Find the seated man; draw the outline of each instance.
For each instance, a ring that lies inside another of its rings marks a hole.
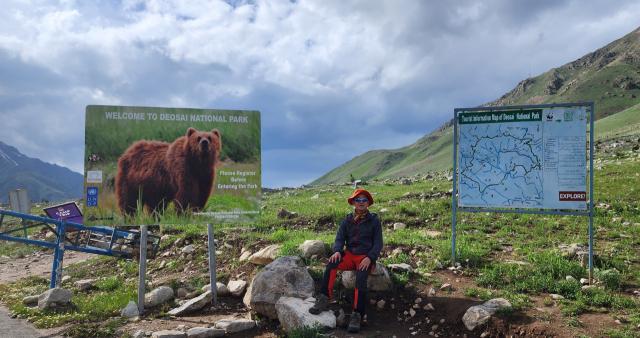
[[[381,222],[377,215],[368,211],[368,207],[374,202],[370,193],[363,189],[356,189],[348,203],[354,206],[355,210],[344,218],[338,230],[335,240],[333,253],[326,268],[321,288],[315,304],[308,311],[313,314],[318,314],[328,309],[332,299],[332,291],[336,276],[338,270],[357,270],[356,275],[354,308],[348,329],[349,332],[357,333],[360,328],[360,322],[365,313],[367,286],[367,279],[373,269],[383,245]],[[346,250],[342,250],[346,243]]]

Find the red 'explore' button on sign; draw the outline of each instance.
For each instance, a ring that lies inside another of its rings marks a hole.
[[[560,191],[559,194],[559,201],[586,201],[586,192],[578,192],[564,191]]]

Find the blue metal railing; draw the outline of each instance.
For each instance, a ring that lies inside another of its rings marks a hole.
[[[4,240],[36,245],[55,249],[50,288],[59,287],[61,279],[62,265],[64,250],[69,250],[128,259],[136,257],[136,252],[140,247],[140,232],[101,227],[86,227],[81,224],[9,211],[0,210],[0,240]],[[56,243],[26,238],[26,228],[44,225],[56,234]],[[148,246],[147,252],[151,258],[155,257],[160,245],[160,236],[148,235]],[[22,219],[21,226],[1,233],[5,215]],[[16,237],[7,235],[20,230],[24,230],[25,237]],[[86,244],[78,243],[83,231],[88,235]],[[67,233],[76,232],[75,242],[67,238]],[[27,225],[25,220],[30,220],[40,223]],[[55,225],[55,229],[51,229],[50,225]]]

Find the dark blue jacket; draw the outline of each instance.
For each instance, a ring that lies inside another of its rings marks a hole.
[[[353,212],[347,215],[342,221],[337,233],[334,245],[334,252],[341,252],[346,243],[346,250],[355,255],[367,255],[373,264],[377,260],[383,245],[381,222],[376,214],[368,212],[364,219],[360,220],[358,224],[353,220]]]

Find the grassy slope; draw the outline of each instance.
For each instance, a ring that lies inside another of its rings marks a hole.
[[[638,104],[621,112],[598,121],[596,121],[595,130],[595,141],[602,141],[629,135],[640,134],[640,104]]]
[[[622,130],[616,131],[619,135],[602,135],[600,139],[616,136],[637,131],[639,120],[640,88],[640,28],[624,37],[561,67],[553,69],[537,77],[524,80],[513,90],[485,106],[499,106],[545,104],[568,102],[595,102],[596,120],[624,111],[622,116],[597,125],[596,134],[609,133],[624,126]],[[411,145],[396,150],[374,150],[358,156],[310,183],[312,185],[348,182],[351,174],[358,179],[368,180],[394,178],[448,169],[452,169],[452,127],[448,126],[449,122]]]

